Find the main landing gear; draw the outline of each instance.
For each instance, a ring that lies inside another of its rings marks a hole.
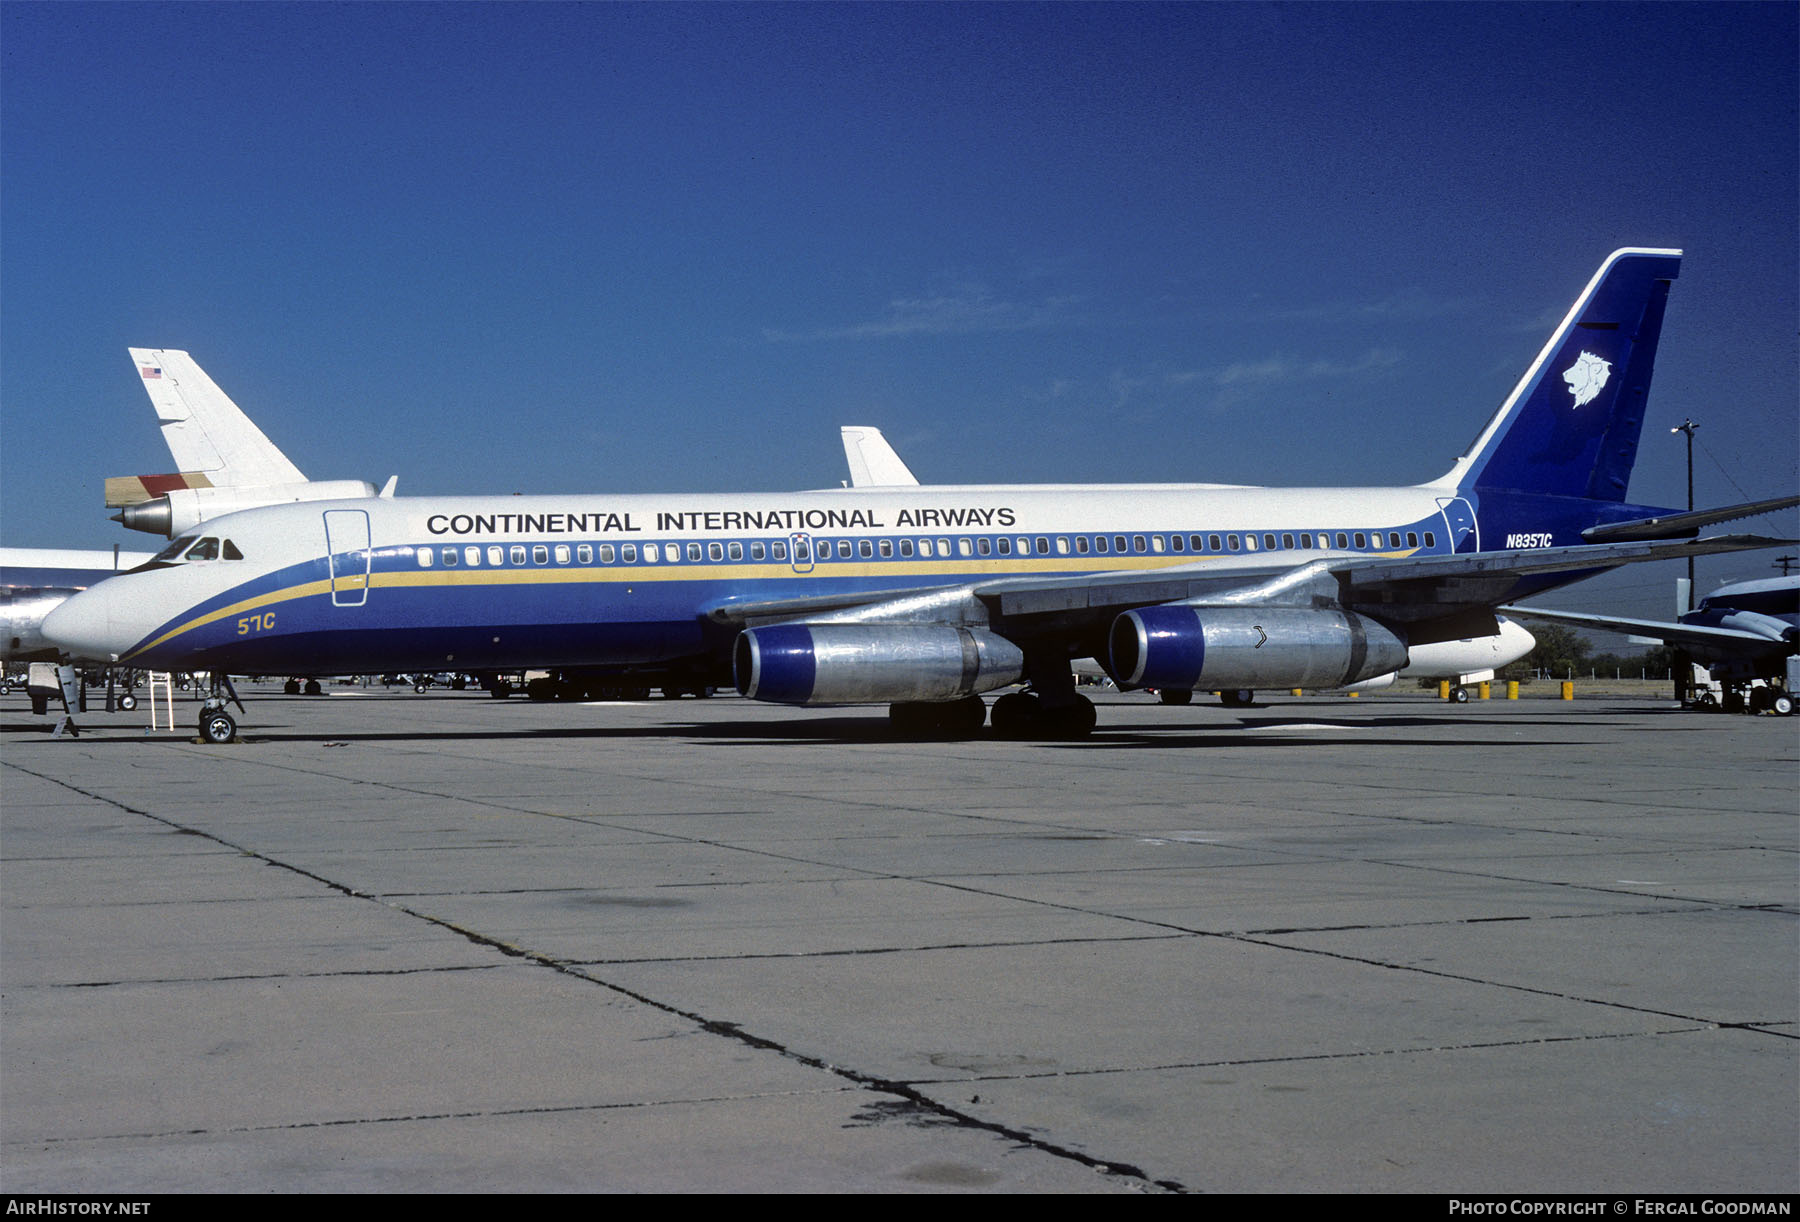
[[[1010,692],[999,697],[992,705],[991,722],[996,737],[1016,740],[1075,739],[1087,736],[1096,727],[1095,707],[1086,697],[1073,693],[1070,702],[1056,707],[1049,706],[1036,692]],[[980,696],[972,695],[955,701],[936,703],[897,703],[889,706],[890,726],[903,737],[957,739],[974,737],[988,718],[989,708]]]
[[[1035,692],[1013,692],[997,698],[992,711],[992,725],[997,736],[1010,739],[1077,739],[1087,737],[1095,727],[1098,715],[1091,701],[1078,693],[1071,693],[1067,703],[1055,706],[1048,704]]]
[[[996,736],[1018,740],[1069,740],[1085,738],[1094,730],[1097,718],[1093,703],[1077,691],[1068,658],[1058,653],[1034,650],[1026,654],[1026,670],[1029,686],[1028,691],[1008,693],[995,701],[992,722]]]

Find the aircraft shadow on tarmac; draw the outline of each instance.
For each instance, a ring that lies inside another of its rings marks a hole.
[[[892,745],[963,743],[1083,751],[1356,745],[1430,746],[1440,748],[1575,744],[1571,719],[1508,716],[1503,720],[1474,713],[1360,717],[1354,720],[1305,715],[1233,716],[1210,721],[1175,722],[1134,718],[1117,706],[1088,739],[997,740],[989,730],[966,738],[896,735],[883,711],[868,708],[838,716],[768,720],[668,721],[655,724],[526,726],[491,723],[480,728],[352,730],[336,727],[322,731],[281,724],[277,707],[266,706],[269,722],[244,726],[238,743],[216,748],[225,751],[267,743],[368,743],[401,742],[431,743],[515,740],[709,740],[725,745],[793,744]],[[146,735],[141,727],[87,719],[79,743],[141,743],[148,737],[165,742],[198,743],[191,730]],[[51,726],[35,719],[0,722],[0,735],[23,734],[44,737]],[[1393,730],[1430,729],[1440,734],[1392,736]],[[1491,730],[1499,724],[1509,731],[1503,738],[1469,732]],[[1546,731],[1538,738],[1519,738],[1522,728]],[[1453,737],[1441,737],[1441,731],[1460,729]]]

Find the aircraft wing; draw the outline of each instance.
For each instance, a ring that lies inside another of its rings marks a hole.
[[[1659,639],[1666,644],[1754,652],[1764,649],[1786,649],[1789,645],[1779,637],[1741,629],[1540,609],[1521,605],[1507,605],[1499,609],[1507,614],[1569,624],[1574,626]]]
[[[990,622],[1005,633],[1075,640],[1093,635],[1123,611],[1165,603],[1228,606],[1344,607],[1387,622],[1405,624],[1410,641],[1419,644],[1498,632],[1494,608],[1523,592],[1534,592],[1625,564],[1786,545],[1786,541],[1754,536],[1727,536],[1704,540],[1658,540],[1412,558],[1351,555],[1295,564],[1289,556],[1249,558],[1224,564],[1204,561],[1156,569],[983,580],[952,586],[900,588],[817,598],[723,603],[707,612],[716,624],[741,627],[783,623],[861,623]]]
[[[1800,504],[1800,496],[1787,496],[1715,509],[1672,514],[1593,526],[1582,532],[1583,538],[1594,543],[1640,539],[1660,539],[1694,535],[1701,527],[1784,510]]]

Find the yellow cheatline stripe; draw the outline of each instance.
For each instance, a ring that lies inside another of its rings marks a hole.
[[[174,638],[212,623],[264,607],[328,592],[331,587],[329,581],[316,581],[271,592],[232,604],[185,622],[131,651],[120,661],[125,661]]]

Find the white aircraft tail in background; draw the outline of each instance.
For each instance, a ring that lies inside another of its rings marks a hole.
[[[172,537],[211,517],[239,510],[288,502],[376,496],[375,486],[364,481],[310,481],[185,351],[133,348],[129,350],[158,419],[159,427],[179,470],[176,474],[115,477],[105,481],[105,505],[121,511],[113,517],[129,528]]]
[[[851,478],[850,487],[916,486],[920,483],[877,428],[866,426],[843,426],[840,431]]]

